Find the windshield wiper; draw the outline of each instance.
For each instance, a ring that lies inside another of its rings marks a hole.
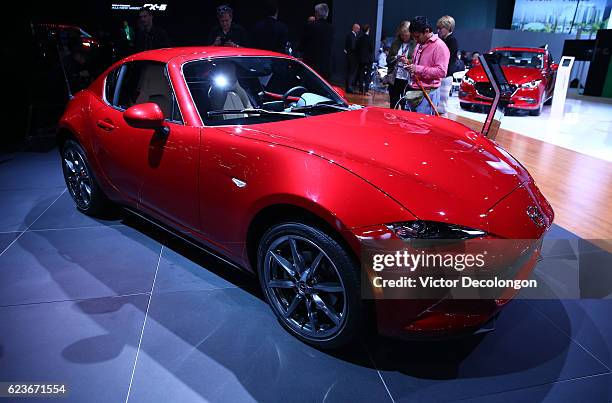
[[[324,108],[329,108],[343,111],[347,111],[351,110],[350,108],[339,104],[331,103],[318,103],[316,104],[311,105],[296,107],[292,108],[291,111],[307,111],[315,109]]]
[[[275,111],[271,111],[263,109],[257,108],[244,108],[246,109],[222,110],[207,111],[207,116],[216,116],[228,114],[250,114],[273,115],[290,116],[299,117],[303,117],[307,116],[303,113],[289,112]]]

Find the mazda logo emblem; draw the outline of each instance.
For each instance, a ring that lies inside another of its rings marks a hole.
[[[526,212],[529,217],[534,223],[536,226],[540,227],[544,227],[545,225],[545,221],[544,217],[540,211],[537,207],[532,205],[528,207]]]

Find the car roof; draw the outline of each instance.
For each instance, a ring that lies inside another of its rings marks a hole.
[[[119,64],[129,61],[142,60],[149,60],[167,63],[176,58],[180,58],[182,62],[210,57],[247,56],[275,56],[288,57],[286,55],[279,53],[256,49],[246,48],[220,47],[204,46],[198,47],[187,47],[165,48],[141,52],[130,56],[120,61]]]
[[[165,48],[146,51],[134,54],[124,58],[114,63],[110,66],[97,78],[92,83],[89,88],[92,92],[101,96],[103,92],[104,81],[109,72],[121,65],[129,62],[138,61],[152,61],[172,65],[180,66],[186,62],[202,59],[220,57],[245,56],[262,56],[291,58],[293,57],[284,54],[257,49],[245,48],[223,47],[201,46],[199,47],[185,47]]]
[[[491,52],[507,50],[508,51],[520,51],[531,52],[540,53],[544,53],[548,50],[546,48],[524,47],[516,47],[507,46],[503,47],[498,47],[491,50]]]

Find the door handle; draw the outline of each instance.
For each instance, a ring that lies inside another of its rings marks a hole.
[[[116,128],[112,122],[113,121],[108,120],[104,119],[106,120],[98,120],[97,122],[97,126],[102,129],[106,131],[111,131],[115,129]]]

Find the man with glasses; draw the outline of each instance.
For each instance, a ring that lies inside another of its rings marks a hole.
[[[248,35],[246,30],[240,25],[233,23],[233,11],[228,5],[224,5],[217,7],[216,12],[219,24],[212,29],[208,38],[208,44],[214,46],[241,47],[248,46]]]
[[[432,31],[432,27],[427,18],[420,16],[414,18],[410,23],[409,31],[417,44],[413,54],[412,64],[408,64],[405,68],[410,74],[412,79],[410,87],[414,90],[418,90],[422,89],[427,92],[428,96],[436,108],[440,99],[440,90],[441,80],[446,77],[450,56],[449,50],[445,43],[435,34]],[[411,101],[410,109],[416,112],[433,115],[434,111],[425,96],[417,97]]]

